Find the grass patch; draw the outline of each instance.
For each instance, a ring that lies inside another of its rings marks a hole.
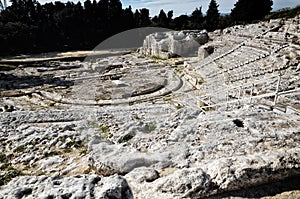
[[[157,127],[155,124],[151,123],[150,124],[146,124],[144,128],[145,132],[149,133],[154,131]]]
[[[102,138],[104,139],[108,139],[110,136],[110,127],[108,125],[104,124],[100,124],[95,121],[89,121],[89,124],[91,127],[96,129],[96,131],[100,133]]]
[[[64,142],[65,142],[66,138],[64,137],[59,137],[59,141]]]
[[[44,67],[45,65],[45,63],[34,63],[30,65],[33,67]]]
[[[204,83],[205,82],[203,78],[201,77],[197,79],[197,83],[200,85]]]
[[[90,121],[88,122],[89,126],[91,126],[93,128],[98,128],[101,126],[95,121]]]
[[[0,186],[2,186],[6,184],[12,180],[14,178],[18,176],[23,175],[22,172],[14,169],[15,170],[12,170],[8,172],[3,175],[0,175]]]
[[[170,96],[168,96],[163,99],[163,100],[167,102],[170,102],[174,99]]]
[[[44,153],[44,155],[46,158],[49,157],[56,156],[57,155],[61,155],[61,152],[59,151],[50,151],[52,152],[48,152]]]
[[[209,105],[202,101],[199,102],[200,107],[204,107]]]
[[[1,153],[0,154],[0,162],[4,162],[2,163],[7,162],[7,158],[5,154]]]
[[[14,151],[14,152],[20,153],[24,152],[26,148],[23,146],[18,146]]]
[[[67,148],[62,151],[65,153],[71,153],[72,151],[72,149],[71,148]]]
[[[93,171],[92,170],[90,167],[86,169],[83,171],[83,174],[89,174]]]
[[[177,110],[179,110],[183,108],[183,106],[179,104],[178,104],[175,106]]]
[[[44,171],[39,171],[35,174],[38,176],[46,175],[46,172]]]
[[[182,66],[178,67],[174,70],[178,72],[176,73],[183,74],[184,73],[184,69]]]
[[[47,104],[48,106],[53,107],[56,103],[52,101],[51,102],[47,102]]]
[[[22,175],[22,172],[15,169],[8,160],[5,154],[1,153],[0,154],[0,162],[2,162],[3,163],[0,168],[1,171],[3,171],[1,175],[0,176],[0,186],[7,184],[12,179],[15,177]]]
[[[108,133],[110,131],[109,126],[105,125],[102,125],[100,128],[103,133]]]
[[[86,149],[82,149],[80,152],[80,156],[81,154],[83,156],[88,154],[88,150],[85,148]]]

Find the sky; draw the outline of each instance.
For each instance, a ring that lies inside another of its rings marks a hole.
[[[154,0],[121,0],[124,9],[130,5],[131,5],[134,12],[136,9],[147,8],[150,10],[150,15],[153,16],[158,15],[162,8],[166,13],[172,9],[175,17],[184,14],[190,14],[197,8],[202,7],[202,13],[206,14],[210,0]],[[300,4],[300,0],[273,0],[273,10],[276,10],[289,7],[294,7]],[[219,9],[220,13],[230,13],[230,12],[237,0],[216,0],[217,4],[219,4]],[[56,0],[37,0],[41,3],[44,3]],[[67,2],[69,0],[59,0],[63,2]],[[78,2],[78,0],[73,0],[74,2]],[[86,0],[80,0],[83,2]]]
[[[161,9],[164,9],[165,12],[172,10],[174,11],[174,16],[178,16],[182,14],[190,14],[198,7],[202,6],[202,12],[205,14],[208,8],[210,1],[211,0],[175,0],[177,1],[172,0],[120,0],[125,8],[131,5],[134,10],[145,7],[150,9],[150,16],[158,15]],[[273,10],[276,10],[288,7],[294,7],[300,4],[300,0],[273,0]],[[219,9],[220,13],[230,13],[235,4],[237,0],[216,0],[217,4],[219,4]]]

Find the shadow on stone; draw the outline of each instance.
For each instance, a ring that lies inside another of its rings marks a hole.
[[[0,90],[5,91],[17,89],[24,89],[31,88],[39,86],[43,86],[47,84],[53,86],[69,86],[73,85],[73,82],[56,77],[50,76],[31,76],[33,75],[19,76],[10,74],[6,74],[0,73]]]
[[[269,196],[274,196],[281,193],[300,189],[300,183],[299,179],[300,175],[295,176],[287,178],[284,180],[279,181],[265,184],[248,188],[243,189],[235,191],[227,192],[228,193],[218,194],[207,198],[212,199],[229,198],[233,197],[252,198],[259,198]]]

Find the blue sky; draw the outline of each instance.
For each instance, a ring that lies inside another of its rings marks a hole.
[[[160,10],[162,9],[166,12],[170,10],[174,10],[174,16],[178,16],[182,14],[191,14],[193,10],[198,7],[202,6],[202,12],[206,14],[210,0],[175,0],[177,1],[171,0],[121,0],[123,7],[127,7],[130,5],[132,6],[133,10],[142,8],[146,8],[150,9],[150,16],[158,15]],[[294,7],[300,4],[300,0],[273,0],[273,9],[276,10],[283,8],[290,7]],[[237,0],[216,0],[219,5],[219,9],[221,13],[230,13],[230,12],[234,5]],[[37,0],[42,3],[53,1],[56,0]],[[67,2],[69,0],[59,0],[63,2]],[[76,2],[79,0],[74,0],[72,1]],[[83,2],[86,0],[80,0]]]

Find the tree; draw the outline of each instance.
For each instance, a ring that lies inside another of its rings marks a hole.
[[[124,10],[122,14],[123,15],[122,18],[122,24],[124,29],[131,29],[135,27],[135,23],[134,14],[133,14],[131,6],[130,6]]]
[[[172,10],[168,12],[167,15],[168,23],[171,23],[172,22],[173,14],[173,10]]]
[[[134,14],[135,26],[136,27],[140,27],[141,19],[141,14],[137,8]]]
[[[167,15],[168,24],[168,28],[173,29],[175,25],[173,22],[173,10],[172,10],[168,12]]]
[[[207,11],[206,18],[206,28],[208,31],[212,31],[218,28],[220,16],[220,14],[218,10],[218,6],[215,0],[211,0],[209,7]]]
[[[189,16],[185,15],[180,15],[180,16],[175,18],[174,21],[176,31],[177,30],[183,30],[188,28],[189,24]]]
[[[264,18],[272,9],[273,1],[271,0],[250,0],[252,1],[246,0],[238,0],[231,12],[231,15],[233,19],[237,22],[247,22],[245,23],[251,22],[255,20],[260,20]]]
[[[153,26],[157,26],[158,22],[158,16],[154,16],[151,20]]]
[[[190,16],[191,20],[191,28],[194,29],[203,29],[204,18],[202,12],[202,7],[198,8],[200,9],[197,8],[193,11],[191,17]]]
[[[158,26],[161,27],[166,27],[164,28],[168,27],[168,19],[166,14],[163,9],[160,11],[160,13],[158,17]]]
[[[219,27],[220,29],[224,29],[232,25],[233,24],[232,17],[229,15],[223,15],[225,16],[220,16]]]
[[[119,20],[121,16],[122,12],[122,5],[120,1],[121,0],[110,0],[109,3],[109,17],[110,17],[115,20]]]
[[[144,9],[140,9],[140,27],[145,27],[150,25],[151,23],[150,16],[149,16],[150,14],[149,9],[143,8]]]
[[[108,17],[108,13],[109,1],[107,0],[101,0],[98,2],[97,9],[98,13],[97,13],[99,16],[99,18],[106,19]]]
[[[149,10],[145,8],[138,10],[133,13],[131,7],[123,9],[120,0],[86,0],[76,3],[70,1],[66,3],[58,1],[47,3],[42,5],[36,0],[10,0],[11,4],[6,9],[2,9],[5,0],[1,0],[0,10],[0,55],[16,54],[21,53],[33,53],[85,49],[91,49],[102,41],[115,34],[125,30],[137,27],[146,27],[152,25],[180,30],[187,29],[201,29],[204,25],[204,18],[209,30],[213,30],[217,27],[226,27],[230,22],[231,17],[224,18],[218,23],[219,17],[218,6],[214,0],[211,3],[207,13],[207,18],[203,17],[202,11],[201,7],[196,9],[190,16],[186,15],[182,15],[173,19],[173,11],[166,12],[162,9],[158,16],[153,17],[151,22],[149,15]]]
[[[120,21],[121,21],[122,13],[122,5],[120,1],[121,0],[110,0],[109,3],[109,9],[108,20],[110,21],[111,25],[110,29],[112,34],[115,34],[121,31],[122,30],[122,26],[119,25]]]

